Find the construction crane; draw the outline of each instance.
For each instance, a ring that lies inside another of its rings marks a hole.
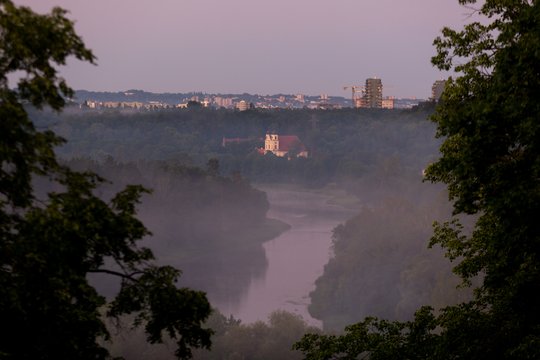
[[[343,87],[343,90],[346,90],[350,88],[352,92],[352,98],[351,96],[352,102],[352,107],[355,108],[356,106],[356,94],[360,93],[362,96],[365,91],[365,86],[349,85]]]

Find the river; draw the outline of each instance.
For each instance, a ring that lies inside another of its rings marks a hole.
[[[250,323],[259,320],[266,321],[269,314],[276,310],[285,310],[302,316],[310,325],[321,326],[321,322],[311,317],[307,310],[310,301],[309,294],[314,288],[315,281],[323,272],[324,266],[331,256],[332,230],[338,225],[354,215],[356,211],[328,203],[332,196],[319,192],[294,189],[289,187],[269,186],[256,186],[266,192],[270,205],[268,217],[288,223],[292,228],[263,245],[268,265],[263,277],[253,278],[249,287],[239,302],[216,304],[221,312],[227,315],[231,314],[245,323]]]

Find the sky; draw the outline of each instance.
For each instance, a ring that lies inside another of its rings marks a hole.
[[[76,31],[97,57],[97,66],[72,60],[60,71],[72,88],[99,91],[119,91],[137,89],[154,92],[182,92],[274,94],[291,94],[349,96],[350,90],[344,91],[344,86],[365,84],[365,78],[376,77],[383,79],[383,96],[428,98],[435,80],[446,78],[449,74],[440,72],[431,65],[430,58],[436,53],[432,43],[445,25],[460,30],[469,20],[470,10],[461,7],[456,0],[190,0],[14,0],[15,4],[29,6],[38,13],[49,12],[54,5],[70,11],[68,17],[74,21]]]

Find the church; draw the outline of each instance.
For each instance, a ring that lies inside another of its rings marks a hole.
[[[277,156],[282,157],[286,156],[290,157],[294,156],[308,158],[308,152],[305,146],[296,135],[286,135],[270,134],[266,134],[264,150],[264,154],[271,152]]]

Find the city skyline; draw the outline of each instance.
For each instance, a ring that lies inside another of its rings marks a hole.
[[[429,98],[433,81],[446,78],[449,74],[439,72],[431,66],[430,59],[436,52],[431,42],[445,25],[459,30],[468,20],[469,10],[460,6],[456,0],[414,0],[399,2],[389,0],[367,1],[340,0],[333,2],[298,0],[294,2],[279,0],[272,2],[237,0],[222,2],[216,0],[186,1],[163,0],[131,2],[124,0],[109,2],[98,0],[91,2],[63,0],[15,0],[16,4],[29,6],[39,13],[49,12],[54,5],[70,11],[68,17],[75,21],[76,30],[97,57],[97,67],[72,60],[60,71],[73,88],[97,91],[118,91],[137,89],[154,92],[186,92],[276,94],[283,93],[292,94],[348,96],[343,86],[362,85],[367,77],[382,78],[384,96]]]

